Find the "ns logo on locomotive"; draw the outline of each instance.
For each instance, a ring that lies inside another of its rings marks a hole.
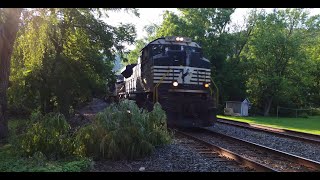
[[[203,57],[202,50],[199,44],[186,37],[169,36],[156,39],[148,44],[140,51],[141,53],[137,63],[128,65],[121,70],[121,74],[117,75],[117,81],[113,88],[113,93],[109,98],[117,101],[123,98],[131,99],[135,100],[139,107],[143,107],[149,110],[151,110],[155,102],[159,102],[167,115],[167,122],[168,126],[183,127],[201,127],[212,126],[216,119],[216,108],[217,108],[215,92],[212,87],[211,70],[211,66],[209,60]]]

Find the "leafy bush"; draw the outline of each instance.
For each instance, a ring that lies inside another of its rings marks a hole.
[[[316,108],[312,110],[312,116],[320,116],[320,108]]]
[[[308,114],[304,112],[304,113],[299,114],[298,117],[304,118],[308,118]]]
[[[171,137],[166,128],[166,117],[165,113],[161,108],[160,104],[155,104],[154,110],[149,113],[143,109],[139,109],[134,101],[124,100],[117,104],[112,104],[103,111],[97,114],[92,124],[82,128],[78,131],[75,142],[79,143],[77,145],[78,149],[77,154],[85,154],[99,158],[124,159],[135,159],[149,154],[154,150],[155,146],[166,144],[171,141]]]
[[[167,130],[166,115],[165,111],[163,111],[160,104],[158,103],[157,102],[154,106],[153,111],[147,114],[149,115],[147,121],[145,121],[145,127],[147,127],[146,135],[148,135],[146,137],[151,144],[156,146],[169,143],[171,140],[171,138]]]
[[[26,130],[28,122],[26,119],[20,118],[10,118],[8,124],[9,131],[9,135],[8,139],[10,143],[11,142],[15,140],[16,138],[17,140],[17,135],[21,134],[22,133]]]
[[[167,130],[166,119],[166,114],[158,103],[154,105],[153,111],[149,112],[138,107],[134,101],[124,100],[117,104],[112,104],[103,111],[97,114],[92,124],[80,128],[75,134],[71,134],[70,127],[63,115],[58,113],[51,113],[44,115],[37,111],[31,114],[30,119],[24,133],[16,136],[13,141],[15,148],[24,156],[32,157],[39,162],[44,162],[48,159],[55,159],[78,156],[76,157],[92,156],[98,158],[123,159],[132,159],[142,157],[149,154],[158,146],[165,144],[170,143],[171,137]]]
[[[58,113],[51,113],[43,115],[39,112],[34,112],[30,117],[29,127],[26,128],[26,132],[19,135],[14,139],[16,139],[13,143],[22,155],[31,156],[35,154],[42,154],[46,157],[55,159],[70,156],[74,154],[76,147],[71,134],[69,133],[70,127],[63,115]]]
[[[43,154],[39,152],[30,157],[22,157],[15,153],[15,148],[9,145],[0,148],[0,172],[75,172],[88,171],[94,163],[88,158],[77,158],[65,160],[53,161],[48,160]]]

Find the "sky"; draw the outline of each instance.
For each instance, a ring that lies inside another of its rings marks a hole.
[[[106,22],[111,25],[118,25],[120,22],[125,23],[131,23],[135,25],[136,26],[137,34],[137,39],[144,38],[142,37],[146,36],[146,32],[144,31],[143,30],[144,26],[154,23],[159,24],[162,22],[162,15],[164,14],[165,10],[171,11],[177,13],[179,13],[177,9],[175,8],[138,8],[140,14],[140,18],[136,17],[133,13],[119,12],[109,12],[108,14],[109,18],[106,18]]]
[[[136,27],[137,35],[137,39],[141,39],[147,35],[147,33],[143,30],[144,26],[148,25],[152,23],[159,24],[163,21],[162,16],[165,11],[166,10],[174,12],[177,14],[180,12],[175,8],[138,8],[140,14],[140,18],[136,17],[133,13],[129,13],[121,11],[122,12],[109,12],[108,15],[110,17],[103,19],[109,24],[115,26],[119,25],[121,23],[131,23],[135,25]],[[231,16],[231,25],[234,24],[242,24],[243,22],[243,16],[251,9],[247,8],[237,8],[233,14]],[[320,14],[320,8],[314,8],[310,9],[310,15],[313,15]],[[130,46],[125,46],[130,50],[134,49],[134,45]],[[267,12],[273,11],[272,10],[272,8],[265,8]]]

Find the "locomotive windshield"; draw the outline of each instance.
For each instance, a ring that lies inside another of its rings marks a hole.
[[[166,54],[168,50],[173,51],[181,51],[192,52],[196,52],[201,54],[202,53],[201,48],[194,47],[190,46],[180,45],[175,45],[159,44],[155,44],[157,45],[152,45],[152,55],[154,56],[160,54]]]

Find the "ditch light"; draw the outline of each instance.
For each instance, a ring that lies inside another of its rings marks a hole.
[[[177,87],[178,86],[178,82],[177,81],[173,81],[173,83],[172,83],[174,87]]]

